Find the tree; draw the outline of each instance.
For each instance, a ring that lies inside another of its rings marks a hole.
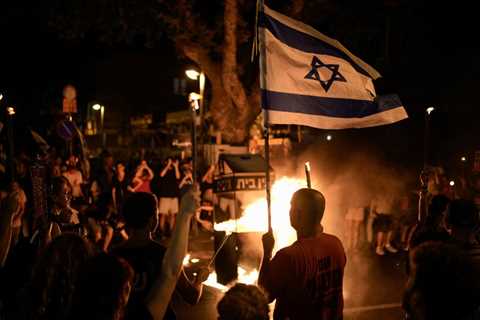
[[[257,67],[250,62],[250,51],[253,38],[255,10],[255,1],[247,0],[226,0],[208,4],[199,0],[129,0],[101,0],[93,1],[71,0],[66,5],[62,0],[57,0],[49,4],[49,14],[51,26],[62,33],[63,37],[70,40],[79,40],[93,37],[95,41],[112,45],[123,43],[132,44],[141,37],[147,46],[155,46],[159,38],[165,34],[172,40],[179,53],[196,63],[205,73],[210,85],[211,92],[210,111],[214,125],[221,133],[226,142],[237,144],[245,142],[248,135],[248,129],[260,112],[260,96]],[[299,16],[304,6],[304,0],[291,0],[284,7],[291,16]]]

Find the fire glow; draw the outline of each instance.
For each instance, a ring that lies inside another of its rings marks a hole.
[[[272,227],[275,239],[274,255],[279,250],[293,243],[296,239],[296,235],[295,230],[291,227],[289,215],[290,207],[290,201],[293,193],[299,189],[307,187],[305,180],[286,177],[282,177],[273,184],[271,192],[272,198]],[[215,230],[229,233],[234,232],[253,232],[266,233],[268,230],[267,206],[266,199],[262,197],[250,203],[245,209],[241,218],[234,220],[229,220],[215,225]],[[239,266],[238,269],[238,283],[251,284],[256,284],[258,277],[258,270],[255,269],[249,272]],[[228,287],[218,283],[216,274],[212,272],[204,284],[218,289],[224,292],[228,290]],[[261,246],[261,242],[257,245]]]

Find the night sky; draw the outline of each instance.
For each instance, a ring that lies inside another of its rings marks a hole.
[[[398,93],[412,119],[391,127],[392,144],[409,139],[399,150],[408,150],[414,145],[419,150],[418,142],[421,138],[424,109],[432,104],[439,109],[432,119],[434,144],[438,157],[453,156],[480,148],[477,138],[479,131],[477,120],[480,112],[477,106],[479,65],[478,20],[473,1],[446,2],[417,0],[365,1],[308,0],[304,20],[326,34],[339,40],[354,53],[378,69],[384,77],[376,83],[378,93]],[[23,122],[37,126],[54,110],[60,110],[62,88],[67,82],[77,86],[80,108],[85,108],[90,101],[98,100],[105,104],[111,118],[119,120],[122,115],[149,112],[160,114],[185,107],[183,97],[173,95],[173,77],[183,77],[183,71],[188,62],[177,54],[170,40],[164,35],[154,48],[146,48],[140,39],[132,44],[105,46],[89,40],[73,42],[61,40],[57,32],[50,27],[44,5],[25,0],[5,0],[0,3],[0,35],[1,45],[0,90],[6,97],[5,103],[15,105]]]

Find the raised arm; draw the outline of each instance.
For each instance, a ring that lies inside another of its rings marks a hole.
[[[147,165],[144,168],[147,170],[148,174],[148,180],[153,180],[154,176],[154,173],[151,168]]]
[[[183,265],[183,260],[187,252],[189,228],[191,219],[196,210],[199,198],[198,193],[191,190],[181,198],[180,210],[170,245],[167,249],[162,264],[162,269],[160,275],[155,281],[146,301],[146,305],[154,320],[161,320],[164,316],[172,294],[174,290]]]
[[[172,163],[171,159],[169,159],[166,165],[163,169],[160,174],[161,177],[164,177],[170,168],[172,164]]]

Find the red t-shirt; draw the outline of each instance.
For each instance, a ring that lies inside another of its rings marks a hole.
[[[339,239],[332,235],[322,234],[314,238],[300,239],[290,246],[282,249],[278,252],[261,275],[259,281],[260,285],[268,292],[270,299],[277,299],[273,319],[311,319],[330,320],[343,319],[343,277],[346,258],[344,249]]]

